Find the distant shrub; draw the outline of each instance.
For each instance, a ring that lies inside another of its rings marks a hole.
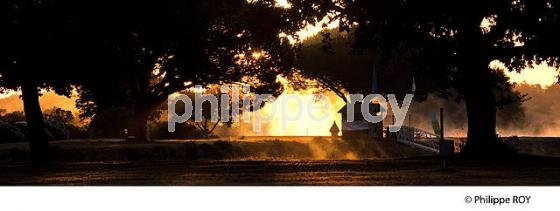
[[[18,129],[18,128],[6,122],[2,121],[0,121],[0,143],[8,143],[19,142],[23,142],[25,137],[24,136],[23,132]]]
[[[19,121],[19,122],[14,123],[16,124],[12,124],[17,128],[24,134],[26,133],[27,127],[27,122],[23,121]]]
[[[14,124],[15,127],[24,134],[24,141],[26,141],[25,139],[27,135],[27,122],[23,121],[19,121]],[[54,140],[52,133],[49,130],[46,124],[46,128],[45,129],[48,140]]]
[[[52,136],[52,140],[63,140],[68,139],[69,135],[65,124],[59,121],[53,120],[46,120],[45,122],[45,126],[48,131],[51,135]]]
[[[128,127],[129,120],[132,119],[132,115],[131,110],[123,107],[114,107],[95,114],[92,119],[88,126],[88,130],[93,137],[104,138],[122,138],[124,134],[124,130]]]
[[[55,140],[70,139],[74,139],[89,138],[89,134],[87,128],[75,125],[76,121],[75,117],[71,111],[60,108],[54,107],[54,108],[44,111],[44,114],[47,128]]]
[[[176,123],[175,132],[168,132],[168,127],[167,122],[158,122],[153,126],[150,132],[150,134],[151,138],[158,139],[183,139],[198,138],[202,138],[203,134],[194,126],[187,124],[177,124]]]
[[[510,136],[512,137],[508,137],[504,138],[504,141],[507,143],[516,143],[520,142],[520,138],[517,136]]]
[[[62,123],[66,125],[72,123],[70,122],[74,121],[74,117],[71,111],[56,107],[45,111],[44,112],[45,119],[50,120],[54,120]]]
[[[0,116],[0,121],[2,121],[12,125],[16,124],[18,122],[22,122],[26,121],[24,113],[20,111],[14,111],[16,112],[7,113],[3,115]]]
[[[66,127],[69,139],[83,139],[91,137],[88,131],[87,128],[79,126],[72,124],[66,124]]]

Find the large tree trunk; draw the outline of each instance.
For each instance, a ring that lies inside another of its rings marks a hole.
[[[139,142],[146,142],[150,141],[148,122],[149,112],[145,111],[138,111],[134,113],[133,121],[131,124],[131,131],[134,138],[132,141]]]
[[[468,157],[487,159],[492,159],[502,156],[506,151],[507,147],[499,141],[496,135],[496,98],[493,89],[496,82],[492,71],[489,67],[489,64],[493,58],[489,53],[493,43],[485,40],[480,29],[480,23],[481,19],[479,14],[474,14],[464,18],[464,24],[471,27],[458,35],[462,50],[460,67],[462,70],[461,87],[465,97],[466,106],[467,112],[468,126],[467,142],[461,153]]]
[[[475,155],[483,152],[486,153],[491,148],[492,142],[496,141],[496,116],[495,97],[490,86],[474,83],[473,86],[469,86],[465,93],[468,122],[468,134],[467,143],[464,149],[464,153]]]
[[[489,59],[481,55],[482,49],[480,49],[472,51],[470,55],[466,56],[467,60],[465,65],[466,69],[464,81],[464,89],[468,122],[468,127],[467,142],[461,153],[469,157],[482,158],[492,158],[501,157],[510,150],[498,139],[496,132],[496,98],[493,89],[494,84],[492,71],[489,67]]]
[[[156,98],[149,100],[138,100],[135,109],[134,107],[134,112],[131,124],[131,131],[133,136],[134,134],[134,139],[131,141],[142,142],[146,142],[150,141],[149,127],[148,123],[149,119],[152,114],[167,98],[158,99],[160,98]]]
[[[39,91],[36,83],[29,82],[22,85],[22,97],[24,105],[24,109],[27,125],[27,133],[26,138],[29,143],[30,148],[31,160],[34,165],[46,165],[49,161],[49,148],[48,135],[46,131],[45,126],[44,119],[42,111],[40,107],[39,98]]]

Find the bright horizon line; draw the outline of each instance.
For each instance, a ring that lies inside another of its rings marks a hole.
[[[560,70],[549,66],[545,64],[538,65],[533,68],[529,68],[525,69],[519,73],[518,72],[505,70],[504,71],[503,64],[497,62],[493,62],[489,65],[501,69],[505,72],[505,75],[509,77],[509,82],[519,84],[537,85],[541,86],[541,88],[545,90],[549,87],[554,85],[558,83],[559,72]],[[0,99],[8,98],[21,93],[18,89],[17,91],[11,90],[3,90],[4,93],[0,93]]]

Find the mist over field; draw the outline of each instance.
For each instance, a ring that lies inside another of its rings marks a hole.
[[[560,116],[560,85],[556,84],[543,88],[539,85],[532,85],[524,83],[516,84],[516,90],[527,95],[528,100],[522,103],[520,111],[509,106],[499,109],[497,115],[497,128],[500,136],[524,136],[547,137],[560,136],[560,120],[552,117]],[[424,102],[412,102],[405,125],[412,124],[416,127],[428,131],[432,131],[431,120],[432,113],[437,113],[440,107],[445,108],[446,118],[446,132],[449,136],[462,137],[466,136],[467,128],[466,110],[463,102],[458,103],[451,100],[446,100],[432,95]],[[275,122],[263,123],[263,131],[259,133],[251,132],[252,124],[242,124],[232,128],[221,127],[216,130],[217,135],[228,136],[253,136],[260,135],[303,136],[310,132],[310,135],[328,135],[328,130],[332,124],[332,120],[320,124],[314,123],[313,128],[309,131],[302,127],[301,122],[289,122],[290,130],[282,131],[273,131],[279,125],[279,118]],[[75,106],[75,97],[69,98],[46,91],[40,99],[43,110],[59,107],[73,112],[76,116],[79,112]],[[4,109],[8,112],[24,110],[19,94],[14,94],[0,99],[0,109]],[[339,99],[331,93],[327,93],[330,103],[336,106],[328,111],[322,111],[332,117],[340,126],[340,116],[337,112],[339,108],[334,108],[342,105]],[[387,123],[391,122],[391,118],[386,118]],[[306,125],[312,124],[308,122]]]
[[[560,120],[554,117],[560,116],[560,85],[557,84],[544,88],[539,85],[531,85],[523,83],[516,85],[516,90],[527,95],[528,100],[521,104],[521,109],[517,109],[512,105],[499,109],[497,115],[497,130],[501,136],[528,136],[545,137],[560,136]],[[467,123],[466,110],[464,102],[457,103],[452,100],[446,100],[431,96],[425,102],[414,102],[411,106],[409,113],[413,117],[412,122],[415,126],[431,132],[431,113],[437,113],[440,107],[445,108],[446,119],[445,126],[447,135],[452,136],[462,137],[466,136],[467,130]]]

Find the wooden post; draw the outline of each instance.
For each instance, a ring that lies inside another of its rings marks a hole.
[[[444,137],[444,109],[442,108],[440,108],[440,134],[441,132],[440,136],[440,140],[442,141],[445,140]]]
[[[444,138],[444,109],[442,108],[440,108],[440,142],[443,143],[444,143],[445,139]],[[442,169],[445,170],[446,168],[446,156],[442,156]],[[443,149],[441,148],[442,144],[440,144],[440,153],[441,155]]]

